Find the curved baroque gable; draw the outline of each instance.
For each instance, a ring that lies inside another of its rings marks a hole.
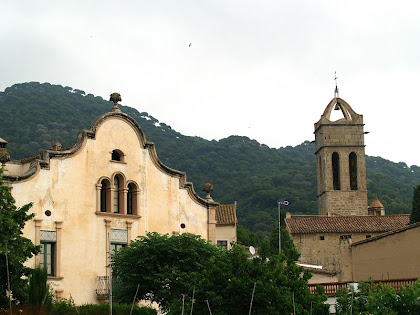
[[[119,118],[127,122],[135,131],[142,148],[147,149],[153,163],[159,170],[168,175],[179,179],[179,185],[181,189],[187,189],[189,196],[198,204],[207,206],[210,205],[215,206],[219,204],[216,202],[208,201],[200,197],[195,191],[192,183],[187,181],[186,174],[187,173],[170,168],[161,162],[157,155],[155,145],[153,142],[148,142],[144,133],[139,124],[130,116],[124,113],[115,111],[113,112],[108,112],[96,118],[92,123],[89,129],[86,129],[79,132],[76,142],[73,146],[64,149],[56,150],[42,150],[39,155],[18,161],[13,161],[14,164],[21,164],[30,163],[29,169],[25,173],[17,175],[7,174],[3,175],[5,180],[13,182],[25,180],[30,178],[36,174],[41,168],[48,169],[50,168],[50,158],[57,158],[68,157],[77,153],[84,145],[88,139],[95,139],[99,126],[105,121],[110,118]]]

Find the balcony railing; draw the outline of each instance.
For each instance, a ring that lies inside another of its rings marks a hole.
[[[316,293],[316,286],[323,286],[325,289],[325,294],[328,296],[335,296],[339,289],[347,289],[348,285],[354,282],[336,282],[332,283],[326,283],[310,284],[309,287],[311,293]],[[413,285],[417,282],[417,278],[411,278],[409,279],[404,279],[382,280],[378,280],[374,281],[374,284],[378,284],[380,283],[384,286],[389,284],[394,290],[399,291],[403,287],[409,285]]]
[[[102,300],[107,299],[109,298],[110,288],[109,276],[98,276],[97,279],[97,287],[95,291],[98,299]]]

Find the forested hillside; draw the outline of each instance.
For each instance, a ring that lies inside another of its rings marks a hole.
[[[277,220],[277,200],[284,198],[289,200],[290,204],[287,211],[306,214],[317,213],[315,149],[314,144],[307,141],[297,146],[277,149],[270,148],[246,137],[232,136],[218,141],[186,136],[180,134],[147,113],[141,113],[132,107],[120,106],[123,111],[137,120],[145,133],[148,141],[155,142],[158,155],[164,164],[170,167],[187,172],[187,179],[193,182],[197,192],[203,195],[201,189],[205,182],[211,182],[214,186],[213,198],[220,203],[238,202],[238,216],[241,224],[252,230],[260,237],[268,233]],[[110,110],[113,104],[81,90],[44,83],[31,82],[13,85],[0,94],[0,137],[8,141],[8,148],[13,160],[37,155],[40,150],[50,148],[53,140],[58,139],[64,147],[74,144],[79,130],[88,128],[95,117]],[[387,213],[410,213],[413,186],[420,184],[420,168],[416,166],[409,167],[403,163],[394,163],[381,158],[366,156],[369,197],[369,203],[377,196],[385,206]]]

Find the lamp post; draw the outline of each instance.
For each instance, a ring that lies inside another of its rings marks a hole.
[[[286,200],[281,199],[283,200],[279,201],[278,202],[278,222],[279,240],[279,256],[281,253],[281,205],[287,206],[290,203]]]

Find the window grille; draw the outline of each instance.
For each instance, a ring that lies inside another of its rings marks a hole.
[[[127,244],[128,242],[128,234],[127,230],[123,230],[111,229],[110,232],[110,242],[112,243]]]
[[[40,233],[40,238],[41,242],[56,242],[57,238],[57,236],[56,231],[51,231],[41,230]]]

